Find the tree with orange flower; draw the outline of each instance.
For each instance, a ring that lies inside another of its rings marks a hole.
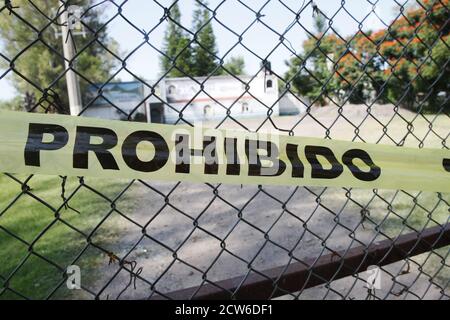
[[[384,90],[382,97],[388,101],[396,104],[400,104],[414,110],[438,112],[442,110],[449,111],[448,95],[450,78],[450,67],[449,63],[450,49],[448,17],[450,13],[450,0],[423,0],[418,2],[418,6],[407,11],[405,15],[395,21],[389,30],[383,30],[373,34],[371,40],[377,44],[377,49],[380,60],[384,60],[384,67],[379,70],[382,74]]]
[[[289,69],[286,75],[287,79],[292,79],[293,88],[300,94],[304,95],[321,104],[326,102],[326,98],[338,97],[342,101],[348,101],[352,103],[370,103],[374,100],[401,105],[418,111],[445,112],[450,111],[449,95],[450,73],[450,26],[448,19],[450,12],[450,0],[418,0],[418,5],[408,10],[392,23],[389,28],[373,32],[360,32],[344,40],[334,34],[311,36],[303,44],[303,54],[288,61]]]

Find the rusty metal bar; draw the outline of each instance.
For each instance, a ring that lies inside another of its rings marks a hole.
[[[193,299],[197,300],[216,299],[230,299],[234,293],[233,299],[264,299],[273,298],[284,295],[288,292],[296,292],[300,290],[310,288],[331,281],[340,279],[353,274],[365,271],[372,265],[382,266],[399,261],[435,249],[450,245],[450,222],[445,225],[429,228],[420,233],[415,232],[400,236],[394,240],[385,240],[367,247],[359,246],[348,250],[344,257],[343,251],[338,254],[329,254],[316,259],[306,259],[304,263],[298,262],[290,264],[284,272],[285,266],[268,269],[261,272],[265,277],[255,273],[250,274],[242,285],[243,276],[233,278],[210,284],[203,285],[200,289],[196,287],[187,288],[166,294],[171,299]],[[280,290],[274,291],[274,283]],[[153,299],[162,299],[158,296]]]

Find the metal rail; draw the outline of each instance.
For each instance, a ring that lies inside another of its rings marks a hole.
[[[284,266],[268,269],[261,272],[265,277],[252,272],[245,280],[240,276],[210,284],[183,289],[166,294],[169,298],[176,299],[214,300],[223,299],[263,299],[274,298],[284,295],[288,292],[295,292],[336,280],[364,271],[371,265],[384,266],[432,250],[450,245],[450,222],[445,225],[429,228],[419,233],[414,232],[400,236],[393,240],[384,240],[369,246],[359,246],[337,254],[330,254],[300,262],[290,264],[288,268]],[[161,296],[156,296],[152,299],[161,299]]]

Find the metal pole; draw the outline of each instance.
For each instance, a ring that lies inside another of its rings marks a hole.
[[[70,111],[70,115],[79,115],[82,109],[82,103],[79,84],[77,76],[75,72],[70,69],[70,63],[73,62],[73,57],[75,56],[75,52],[73,40],[69,33],[69,21],[68,12],[69,11],[65,10],[61,15],[61,28],[62,32],[63,52],[65,60],[66,75],[67,89],[69,101]]]

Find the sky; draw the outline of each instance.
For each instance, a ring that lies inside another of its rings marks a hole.
[[[217,21],[212,21],[220,56],[225,56],[225,61],[233,56],[242,56],[245,61],[247,74],[256,74],[262,58],[267,58],[271,62],[273,71],[281,75],[288,69],[284,62],[292,57],[292,53],[282,45],[276,46],[280,43],[279,36],[268,28],[269,27],[281,34],[295,21],[295,14],[308,0],[210,0],[209,7],[216,10]],[[167,21],[160,22],[164,10],[155,1],[145,0],[128,0],[122,7],[122,15],[136,27],[132,27],[122,16],[115,17],[108,25],[108,34],[119,43],[121,58],[131,53],[127,61],[127,67],[136,74],[148,80],[157,79],[161,72],[159,66],[159,53],[146,44],[134,52],[132,51],[145,40],[139,30],[151,31],[148,41],[157,48],[161,48]],[[392,0],[347,0],[341,10],[341,0],[314,0],[318,7],[329,17],[333,17],[333,27],[341,36],[348,36],[357,32],[359,23],[355,20],[361,20],[370,12],[370,16],[363,23],[363,30],[377,30],[385,27],[383,23],[388,24],[399,14],[399,6]],[[301,44],[307,37],[306,31],[296,23],[285,36],[285,44],[297,52],[301,52]],[[180,9],[182,16],[182,24],[187,28],[191,28],[194,0],[179,0]],[[101,3],[98,7],[103,16],[103,21],[107,21],[119,12],[116,6],[110,2],[92,1],[92,3]],[[0,82],[0,101],[12,98],[16,93],[9,80],[5,76]],[[306,30],[313,30],[312,8],[310,4],[299,16],[299,21]],[[127,81],[133,80],[133,76],[122,71],[114,80]],[[169,6],[172,0],[157,0],[162,6]],[[255,19],[255,13],[260,11],[262,15],[259,22],[252,24]],[[239,39],[236,34],[242,34],[242,43],[237,45]],[[415,1],[400,0],[407,4]],[[0,70],[1,75],[5,70]],[[121,0],[115,0],[117,4]],[[371,3],[376,3],[374,7]]]

